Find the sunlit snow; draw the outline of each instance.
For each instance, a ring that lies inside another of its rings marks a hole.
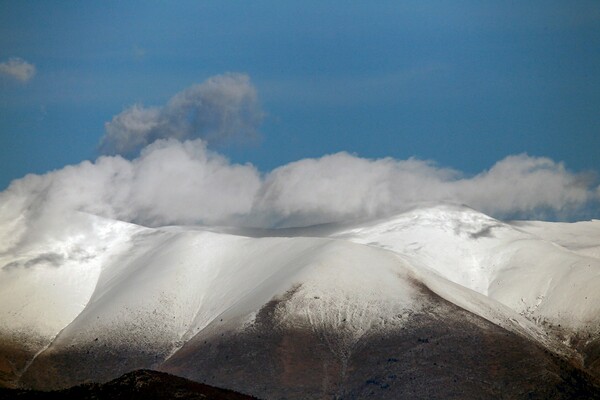
[[[418,208],[391,218],[357,224],[287,230],[254,230],[252,237],[244,235],[244,229],[185,227],[148,228],[77,212],[62,226],[60,236],[44,235],[0,256],[0,334],[27,342],[33,353],[60,351],[71,346],[99,341],[115,348],[139,348],[167,359],[197,334],[215,322],[227,330],[242,329],[268,301],[288,293],[291,297],[276,315],[282,325],[310,327],[314,331],[336,333],[328,343],[334,353],[344,357],[365,332],[392,329],[402,324],[402,317],[421,310],[420,284],[447,300],[506,329],[528,337],[558,353],[572,351],[554,335],[553,327],[562,325],[561,338],[583,332],[597,333],[600,321],[600,259],[593,257],[600,241],[600,220],[574,224],[526,222],[505,223],[463,206],[439,205]]]

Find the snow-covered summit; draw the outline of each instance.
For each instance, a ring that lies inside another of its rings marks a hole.
[[[562,324],[577,330],[597,326],[600,321],[600,260],[588,254],[600,244],[600,220],[574,224],[530,222],[505,223],[494,219],[467,207],[444,205],[416,209],[389,219],[361,225],[340,231],[334,237],[385,249],[401,254],[414,264],[430,270],[447,279],[498,301],[535,320],[546,320],[554,324]],[[582,244],[584,251],[575,252],[573,242]],[[595,231],[595,236],[588,234]]]

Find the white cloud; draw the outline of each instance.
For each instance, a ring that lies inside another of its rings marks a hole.
[[[259,173],[254,167],[247,165],[232,165],[223,157],[206,149],[205,143],[200,140],[181,142],[171,139],[158,141],[143,150],[139,157],[131,161],[118,156],[104,156],[92,163],[87,161],[42,175],[29,175],[12,183],[0,196],[0,248],[0,252],[25,240],[30,241],[49,232],[56,237],[60,229],[68,231],[72,210],[82,211],[102,216],[154,226],[170,224],[203,223],[221,223],[250,212],[254,196],[260,185]]]
[[[47,234],[59,238],[61,229],[68,233],[72,220],[71,211],[76,210],[151,226],[178,224],[220,224],[264,226],[297,226],[386,216],[403,211],[423,202],[452,202],[466,204],[496,217],[576,216],[591,203],[600,200],[600,190],[588,180],[566,170],[563,165],[549,159],[522,155],[506,157],[491,168],[473,177],[463,177],[459,172],[417,159],[397,160],[390,158],[370,160],[343,153],[302,160],[283,166],[262,177],[253,166],[233,164],[220,155],[207,149],[205,142],[200,139],[182,142],[172,139],[162,139],[145,148],[137,158],[130,160],[117,156],[104,156],[93,162],[86,162],[42,175],[29,175],[12,183],[0,196],[0,251]]]
[[[400,211],[415,202],[429,200],[451,200],[445,196],[441,183],[453,178],[457,173],[453,170],[437,168],[429,162],[412,159],[400,161],[389,158],[374,160],[363,159],[346,153],[339,153],[316,159],[306,159],[286,165],[275,170],[267,176],[255,203],[254,212],[268,225],[270,220],[277,224],[290,225],[300,225],[377,216]]]
[[[482,173],[471,179],[464,179],[455,183],[455,197],[464,199],[470,205],[475,208],[494,215],[505,216],[516,215],[522,217],[543,217],[545,213],[554,214],[560,217],[567,217],[577,213],[582,206],[591,201],[600,199],[590,177],[584,174],[574,174],[568,171],[562,163],[558,163],[548,158],[538,157],[532,157],[522,154],[507,157],[497,163],[488,171]]]
[[[0,63],[0,74],[4,75],[17,80],[21,82],[27,82],[32,79],[36,72],[36,69],[34,65],[20,58],[13,57],[7,61]]]
[[[124,110],[105,125],[106,132],[101,141],[101,150],[106,154],[132,154],[158,139],[173,138],[180,140],[202,138],[208,143],[227,141],[233,139],[239,140],[255,136],[263,116],[256,91],[247,75],[239,74],[226,74],[213,77],[201,84],[190,87],[172,97],[165,106],[157,107],[145,107],[141,105],[134,105]]]
[[[254,205],[252,218],[262,224],[301,225],[361,218],[378,217],[400,212],[422,202],[451,202],[465,204],[496,217],[574,217],[590,202],[599,200],[597,189],[590,180],[566,170],[564,166],[549,159],[524,155],[510,156],[498,162],[489,170],[468,178],[454,170],[437,166],[430,162],[415,159],[399,160],[388,158],[373,160],[363,159],[343,152],[316,159],[301,160],[276,169],[266,177]]]

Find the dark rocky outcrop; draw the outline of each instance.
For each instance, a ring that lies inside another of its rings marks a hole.
[[[165,373],[148,370],[137,370],[124,375],[112,381],[102,384],[86,384],[63,390],[47,392],[28,390],[0,389],[0,399],[39,400],[122,400],[133,399],[146,400],[161,399],[173,399],[190,400],[194,399],[213,400],[250,400],[256,398],[227,390],[218,388],[195,382]]]

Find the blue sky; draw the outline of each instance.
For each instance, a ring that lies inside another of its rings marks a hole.
[[[236,72],[247,73],[256,89],[266,117],[260,128],[262,139],[253,143],[231,144],[216,149],[237,163],[250,162],[263,172],[305,157],[316,157],[344,150],[368,158],[393,157],[400,160],[415,157],[474,174],[491,167],[497,161],[509,155],[523,153],[563,161],[571,171],[600,170],[600,5],[594,1],[542,1],[514,2],[469,1],[309,2],[241,1],[219,2],[61,2],[1,1],[0,6],[0,63],[16,56],[35,66],[36,74],[26,82],[0,75],[0,188],[29,172],[40,173],[96,157],[105,123],[133,104],[162,105],[183,89],[217,74]]]

